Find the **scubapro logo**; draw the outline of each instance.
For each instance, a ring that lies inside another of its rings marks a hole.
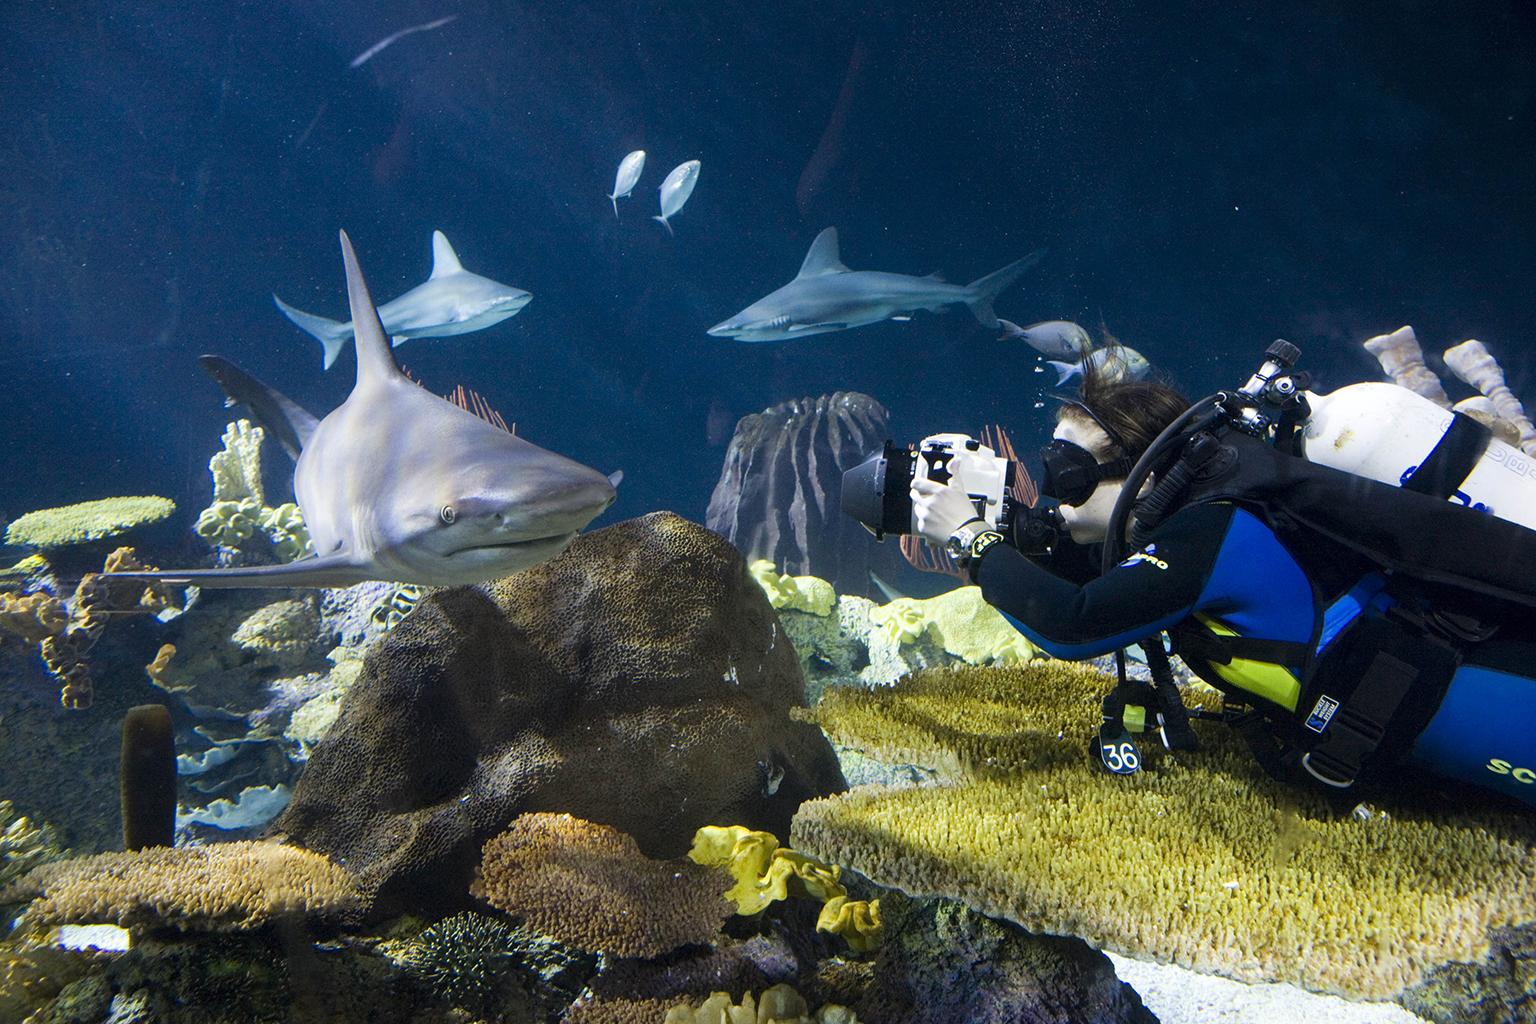
[[[1518,782],[1525,784],[1531,784],[1536,783],[1536,770],[1526,767],[1513,766],[1509,761],[1493,757],[1485,766],[1490,772],[1500,775],[1508,775]]]
[[[1155,545],[1131,555],[1121,563],[1123,567],[1128,567],[1138,563],[1143,563],[1152,565],[1161,570],[1166,570],[1170,567],[1168,562],[1156,556]]]

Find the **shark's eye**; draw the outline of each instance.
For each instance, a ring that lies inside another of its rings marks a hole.
[[[452,505],[444,505],[440,511],[440,517],[443,523],[447,525],[452,525],[455,521],[457,517],[456,511]]]

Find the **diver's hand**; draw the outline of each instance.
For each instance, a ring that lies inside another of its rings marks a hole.
[[[978,518],[975,507],[965,491],[952,481],[948,484],[940,484],[923,477],[915,477],[910,487],[914,524],[919,535],[937,545],[945,545],[951,536],[961,525]]]

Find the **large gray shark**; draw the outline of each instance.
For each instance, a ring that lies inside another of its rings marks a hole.
[[[938,275],[920,277],[875,271],[852,271],[841,262],[836,228],[825,228],[813,242],[796,278],[708,331],[709,335],[751,342],[786,340],[905,317],[917,310],[936,311],[952,304],[966,304],[984,327],[995,329],[1000,324],[993,310],[993,300],[1044,255],[1042,249],[966,286],[945,283]]]
[[[516,314],[533,298],[527,291],[466,271],[442,231],[433,231],[433,271],[427,281],[379,307],[378,314],[395,346],[411,338],[455,336],[484,329]],[[344,323],[305,312],[290,306],[274,294],[272,299],[288,319],[322,343],[325,369],[329,369],[354,331],[352,322]]]
[[[532,444],[429,392],[399,371],[345,231],[341,236],[352,316],[357,326],[358,368],[355,386],[345,402],[320,420],[223,360],[204,356],[204,363],[233,400],[246,402],[285,447],[299,449],[293,486],[317,555],[282,565],[237,568],[113,574],[209,587],[344,586],[371,579],[444,586],[483,582],[538,564],[561,552],[580,530],[614,501],[617,479]]]

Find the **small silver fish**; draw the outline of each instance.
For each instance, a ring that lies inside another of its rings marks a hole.
[[[1041,354],[1053,359],[1078,360],[1091,346],[1091,340],[1085,329],[1075,323],[1066,321],[1045,321],[1022,327],[1010,321],[999,318],[999,323],[1003,331],[1000,340],[1013,340],[1024,341]]]
[[[1080,359],[1074,362],[1048,360],[1047,364],[1057,371],[1059,386],[1082,375],[1085,363],[1092,363],[1100,378],[1109,383],[1143,379],[1151,371],[1150,363],[1136,350],[1124,345],[1117,345],[1093,350],[1086,360]]]
[[[617,199],[630,196],[642,173],[646,158],[645,150],[637,150],[631,152],[624,157],[617,170],[613,192],[608,196],[612,202],[616,218],[618,217]]]
[[[668,219],[681,210],[695,188],[701,167],[701,161],[694,159],[679,165],[668,174],[659,188],[659,203],[661,214],[652,218],[659,221],[667,228],[669,235],[674,233]]]

